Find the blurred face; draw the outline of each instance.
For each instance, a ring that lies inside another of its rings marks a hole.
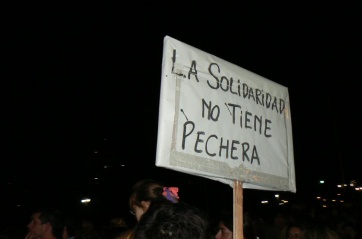
[[[137,221],[139,221],[141,217],[147,210],[149,208],[150,202],[148,202],[142,201],[142,203],[141,201],[142,207],[135,205],[133,207],[131,211],[133,215],[135,215]]]
[[[215,239],[232,239],[233,237],[233,232],[226,227],[223,223],[220,223],[219,225],[219,229],[216,234],[215,237]]]
[[[144,213],[145,212],[142,207],[135,206],[133,210],[134,212],[135,218],[136,216],[137,221],[139,221],[141,217]]]
[[[302,232],[300,228],[298,227],[291,227],[288,231],[288,239],[299,239],[301,236],[301,232]]]
[[[28,230],[28,236],[31,236],[31,238],[40,238],[43,236],[45,229],[46,224],[41,224],[41,222],[39,218],[40,214],[41,213],[35,213],[31,216],[31,220],[27,226]]]

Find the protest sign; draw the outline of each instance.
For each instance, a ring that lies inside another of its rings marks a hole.
[[[291,117],[288,88],[236,65],[196,48],[170,37],[166,36],[164,41],[159,111],[158,136],[156,159],[156,166],[163,167],[178,171],[213,179],[233,186],[235,181],[243,182],[243,188],[264,189],[296,192]]]

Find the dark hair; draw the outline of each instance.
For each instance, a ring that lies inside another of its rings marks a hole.
[[[131,209],[136,205],[137,206],[142,207],[141,201],[148,201],[152,202],[159,201],[167,201],[167,199],[163,196],[163,192],[164,186],[162,183],[152,179],[144,179],[139,181],[132,187],[131,194],[129,202],[129,205]]]
[[[229,210],[222,210],[219,217],[219,222],[223,223],[230,231],[233,231],[233,212]]]
[[[39,219],[43,225],[44,224],[49,223],[52,227],[52,232],[55,237],[59,239],[62,239],[65,225],[65,220],[63,214],[58,210],[54,208],[50,207],[43,207],[35,210],[33,213],[39,213]]]
[[[201,211],[197,208],[184,202],[174,203],[168,201],[164,202],[156,202],[152,203],[146,213],[141,218],[139,222],[136,226],[134,239],[206,239],[208,236],[208,224],[206,218]]]

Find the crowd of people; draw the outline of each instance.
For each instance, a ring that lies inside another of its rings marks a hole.
[[[129,199],[129,208],[135,219],[134,225],[130,225],[121,217],[111,218],[106,225],[96,225],[95,221],[89,218],[78,219],[55,208],[49,207],[36,208],[31,214],[26,233],[20,239],[214,239],[232,239],[234,235],[233,229],[234,217],[233,212],[230,208],[226,208],[211,218],[210,214],[187,202],[180,200],[177,187],[167,187],[162,183],[152,179],[142,179],[133,186]],[[318,215],[296,215],[289,212],[276,211],[269,219],[258,215],[252,215],[247,212],[243,212],[243,239],[362,239],[361,234],[362,223],[360,215],[350,213],[333,211]],[[0,239],[17,239],[5,233],[1,231]]]

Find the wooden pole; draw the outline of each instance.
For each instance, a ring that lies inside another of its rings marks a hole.
[[[234,185],[233,196],[233,212],[234,216],[233,223],[233,238],[236,239],[243,239],[243,191],[242,182],[238,181],[235,181]]]

